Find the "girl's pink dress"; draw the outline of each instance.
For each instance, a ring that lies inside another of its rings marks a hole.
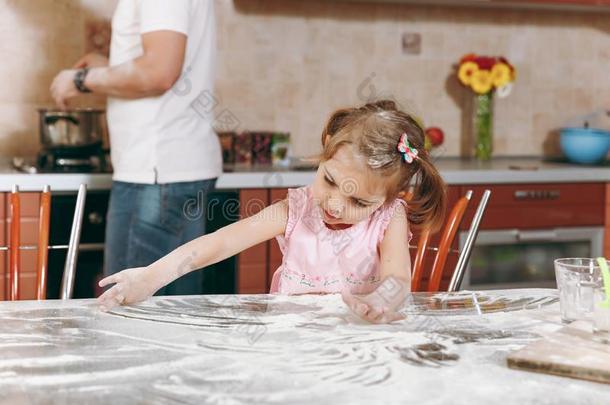
[[[338,293],[347,288],[353,293],[366,293],[374,290],[380,280],[380,267],[379,246],[396,208],[406,209],[406,201],[397,198],[391,204],[386,204],[373,213],[369,218],[343,230],[331,230],[324,223],[320,209],[313,199],[311,187],[288,190],[288,218],[285,234],[277,238],[283,257],[282,263],[273,276],[270,293],[291,294],[320,293]]]

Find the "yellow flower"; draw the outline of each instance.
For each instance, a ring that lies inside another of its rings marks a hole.
[[[501,87],[505,86],[509,82],[510,82],[512,78],[512,74],[511,70],[509,66],[503,63],[496,63],[492,68],[491,73],[493,85],[496,87]]]
[[[490,71],[486,70],[478,70],[472,75],[471,86],[474,91],[479,94],[484,94],[488,92],[492,89],[493,84],[492,75]]]
[[[458,77],[461,82],[465,85],[471,85],[472,75],[479,70],[478,66],[475,62],[471,61],[466,61],[460,65],[458,72]]]

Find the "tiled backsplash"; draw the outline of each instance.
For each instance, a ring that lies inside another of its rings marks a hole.
[[[338,107],[361,103],[372,95],[392,97],[408,109],[422,116],[426,124],[443,127],[446,134],[445,155],[459,155],[462,149],[465,115],[462,108],[470,95],[452,79],[452,66],[462,54],[470,52],[506,56],[517,66],[518,76],[513,93],[506,99],[497,100],[495,118],[495,148],[498,155],[529,155],[554,150],[554,143],[548,134],[571,117],[610,106],[610,14],[458,8],[311,0],[216,0],[218,21],[219,53],[217,76],[217,91],[221,104],[238,118],[241,129],[291,131],[295,156],[317,153],[320,132],[328,115]],[[34,153],[38,147],[35,107],[51,104],[48,88],[55,72],[75,62],[87,46],[86,22],[111,13],[113,1],[102,0],[47,0],[43,2],[24,0],[5,1],[0,10],[0,71],[5,79],[0,85],[0,150],[3,155]],[[420,49],[408,47],[413,53],[403,52],[403,38],[406,33],[410,41],[420,36]]]

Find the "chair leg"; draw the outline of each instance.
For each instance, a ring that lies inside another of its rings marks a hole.
[[[465,244],[459,256],[457,264],[449,285],[448,291],[453,292],[459,290],[463,279],[466,267],[471,255],[473,247],[479,232],[479,226],[487,206],[491,194],[491,190],[486,190],[483,195],[473,218],[466,240]]]
[[[10,253],[9,262],[9,301],[19,300],[19,284],[20,262],[20,197],[18,188],[15,184],[10,195],[10,205],[11,219],[10,236],[9,249]]]
[[[39,234],[37,250],[37,300],[46,300],[46,295],[48,264],[49,231],[50,219],[50,211],[51,199],[50,188],[48,185],[44,187],[40,200],[39,223]]]
[[[71,231],[70,238],[61,287],[61,300],[72,299],[73,291],[77,259],[78,253],[78,249],[80,241],[86,196],[87,189],[85,184],[80,184]]]

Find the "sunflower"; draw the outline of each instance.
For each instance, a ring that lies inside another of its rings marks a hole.
[[[470,85],[475,92],[479,94],[483,94],[488,93],[492,89],[493,83],[492,75],[490,71],[486,70],[477,70],[472,76]]]
[[[459,80],[465,85],[471,84],[472,77],[479,70],[478,66],[475,62],[471,61],[466,61],[459,66],[458,75]]]
[[[512,81],[512,73],[510,68],[507,64],[503,63],[496,63],[491,70],[492,82],[495,87],[501,87],[505,86],[508,82]]]

